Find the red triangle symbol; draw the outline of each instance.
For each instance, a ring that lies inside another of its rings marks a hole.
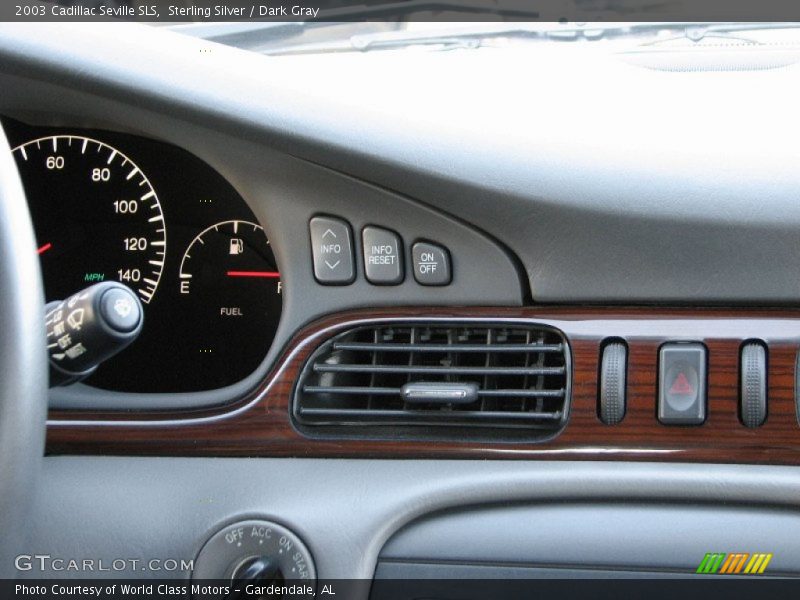
[[[694,394],[694,390],[683,372],[680,372],[673,382],[673,383],[669,390],[669,394],[674,394],[685,395]]]

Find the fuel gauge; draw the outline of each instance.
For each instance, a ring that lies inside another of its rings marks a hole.
[[[184,314],[192,317],[192,330],[187,336],[196,347],[197,355],[204,367],[221,375],[231,384],[250,373],[264,358],[275,335],[281,312],[281,280],[270,244],[262,227],[249,221],[233,220],[217,223],[200,232],[187,247],[181,262],[179,274],[179,292],[185,301]]]

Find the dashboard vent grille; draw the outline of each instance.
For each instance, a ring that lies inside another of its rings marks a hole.
[[[563,335],[548,326],[515,323],[491,324],[400,323],[352,329],[329,340],[310,357],[301,374],[294,403],[294,416],[300,426],[392,426],[383,433],[401,434],[423,427],[518,429],[551,432],[562,427],[566,420],[569,392],[569,354]]]

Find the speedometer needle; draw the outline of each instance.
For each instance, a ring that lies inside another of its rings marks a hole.
[[[280,278],[280,273],[275,271],[227,271],[227,276],[232,277],[250,277],[273,278]]]
[[[47,251],[48,250],[52,247],[52,243],[47,243],[37,249],[37,253],[40,255]]]

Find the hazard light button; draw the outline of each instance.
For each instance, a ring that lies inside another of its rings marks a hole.
[[[670,343],[662,346],[659,355],[659,385],[658,418],[661,423],[671,425],[701,425],[706,419],[706,347],[699,343]]]

